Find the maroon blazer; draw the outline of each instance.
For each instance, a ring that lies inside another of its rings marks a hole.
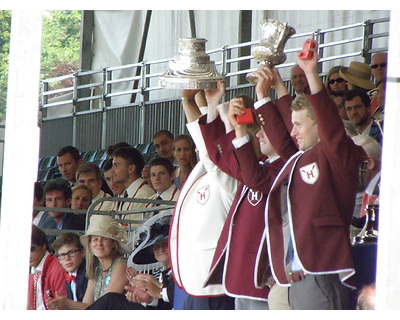
[[[283,246],[282,217],[281,200],[285,201],[288,207],[289,219],[294,247],[302,266],[303,272],[324,274],[333,273],[339,273],[343,282],[354,273],[351,251],[349,230],[354,206],[358,183],[358,165],[367,158],[363,148],[354,144],[351,138],[345,132],[343,123],[338,113],[335,105],[324,90],[318,93],[307,97],[313,107],[315,118],[318,124],[320,140],[317,144],[304,152],[299,152],[289,159],[275,181],[267,200],[266,215],[266,226],[267,244],[272,273],[276,281],[281,284],[288,284],[285,268],[285,254]],[[248,160],[248,154],[238,149],[236,153],[239,162],[244,163]],[[289,196],[287,201],[280,196],[283,184],[287,184]],[[255,111],[262,119],[267,111],[265,105]],[[250,180],[255,178],[254,170],[247,168],[245,176]],[[281,131],[280,135],[272,138],[276,140],[289,133]]]
[[[260,251],[260,256],[257,261],[259,246],[265,229],[264,216],[266,197],[262,192],[254,191],[244,185],[240,168],[233,151],[232,141],[235,137],[234,131],[226,134],[224,125],[219,117],[209,124],[205,124],[205,117],[201,117],[199,121],[202,133],[210,159],[223,171],[241,182],[232,204],[220,236],[211,266],[209,277],[206,284],[222,284],[229,295],[233,296],[253,298],[260,300],[267,300],[269,289],[262,280],[265,272],[269,270],[267,253],[266,248]],[[283,160],[279,159],[263,167],[264,175],[270,177],[264,180],[264,184],[271,186],[275,178],[284,164]],[[253,161],[259,163],[251,143],[247,143],[244,147],[250,155]],[[256,261],[259,262],[256,268]]]

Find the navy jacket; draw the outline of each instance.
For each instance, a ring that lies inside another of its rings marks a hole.
[[[86,277],[86,260],[84,259],[78,269],[76,279],[76,292],[77,300],[81,303],[85,294],[88,282],[88,280]],[[67,295],[68,299],[69,299],[73,300],[73,296],[71,288],[71,283],[66,282]]]

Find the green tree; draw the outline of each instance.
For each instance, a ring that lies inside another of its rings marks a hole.
[[[11,18],[11,11],[0,10],[0,122],[4,119],[6,107],[7,99],[8,72],[8,64],[9,48],[10,40]]]
[[[78,70],[79,63],[80,41],[81,12],[74,10],[54,10],[54,11],[45,11],[43,19],[42,49],[41,70],[41,78],[51,78],[73,73]],[[9,50],[11,26],[11,11],[0,10],[0,121],[4,119],[7,101],[8,71]],[[57,87],[70,86],[70,82],[54,84]]]
[[[46,11],[44,15],[43,22],[42,56],[41,67],[42,78],[55,77],[75,72],[78,68],[79,64],[80,40],[81,12],[74,10],[55,10],[51,11]]]

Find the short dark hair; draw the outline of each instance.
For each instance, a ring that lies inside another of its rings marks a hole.
[[[69,232],[67,233],[62,234],[53,242],[52,246],[56,253],[59,249],[61,246],[69,244],[70,245],[75,245],[78,249],[82,250],[84,248],[80,241],[80,237],[77,233]]]
[[[145,161],[143,156],[138,149],[131,147],[122,147],[115,150],[113,155],[116,157],[120,157],[125,159],[129,165],[134,164],[136,168],[137,174],[140,175],[145,165]]]
[[[112,169],[113,164],[113,160],[110,158],[111,159],[107,159],[104,164],[103,167],[103,172],[106,172]]]
[[[370,105],[371,101],[369,96],[368,95],[365,90],[355,89],[354,90],[350,90],[345,93],[344,96],[344,101],[348,101],[352,100],[356,97],[360,97],[363,103],[366,108],[370,107]]]
[[[113,145],[109,145],[106,150],[107,156],[109,157],[113,156],[113,152],[114,153],[116,149],[123,147],[131,147],[131,145],[129,143],[125,142],[119,142]]]
[[[160,130],[155,133],[153,137],[153,140],[158,137],[162,135],[165,135],[172,140],[174,139],[174,137],[172,133],[168,130],[162,129],[164,130]]]
[[[172,163],[169,159],[161,157],[158,157],[156,158],[150,162],[149,167],[149,169],[154,166],[164,166],[167,171],[170,175],[172,175],[174,171],[174,167]]]
[[[65,146],[58,151],[57,156],[58,157],[60,157],[64,155],[69,153],[73,159],[77,162],[81,159],[81,157],[78,149],[72,146]]]
[[[34,185],[34,197],[38,200],[42,200],[43,198],[43,189],[42,185],[38,182],[35,182]]]
[[[64,180],[52,180],[48,182],[47,182],[44,188],[44,195],[45,195],[50,192],[55,191],[62,191],[65,198],[66,199],[70,199],[72,194],[72,192],[68,182]]]
[[[51,251],[50,250],[48,242],[47,237],[44,231],[35,225],[32,225],[31,241],[31,245],[43,246],[45,243],[47,251]]]

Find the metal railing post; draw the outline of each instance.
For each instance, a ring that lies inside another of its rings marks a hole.
[[[230,72],[231,68],[228,62],[228,61],[231,57],[231,51],[228,47],[228,45],[226,45],[222,47],[222,75],[225,76]],[[225,88],[229,87],[230,85],[230,78],[225,78]]]
[[[373,33],[373,23],[371,23],[371,20],[366,20],[363,25],[364,30],[363,35],[364,33],[363,42],[362,54],[365,63],[370,64],[371,60],[371,55],[370,50],[372,47],[372,40],[371,36]]]
[[[72,116],[73,125],[72,130],[72,145],[75,146],[76,146],[77,140],[77,113],[76,115],[77,107],[77,98],[78,92],[77,85],[78,87],[77,73],[75,73],[73,79],[73,90],[72,103],[73,107]]]
[[[108,94],[111,93],[111,84],[108,83],[108,80],[112,80],[112,71],[109,71],[107,67],[103,69],[103,98],[105,106],[106,107],[111,106],[111,98],[108,97]]]
[[[41,103],[39,107],[39,113],[42,120],[45,115],[43,114],[45,109],[44,107],[48,102],[48,96],[49,95],[45,94],[48,90],[49,89],[49,85],[47,81],[41,81]]]
[[[140,130],[140,134],[139,141],[144,142],[144,134],[143,129],[145,126],[145,113],[146,113],[145,109],[146,103],[149,99],[149,93],[145,91],[148,86],[148,81],[150,80],[146,80],[146,75],[150,69],[150,64],[149,66],[146,62],[142,61],[141,72],[141,82],[140,86],[141,92],[141,100],[139,104],[140,104],[141,112],[140,111],[141,119],[141,126],[142,130]]]
[[[318,42],[319,46],[318,50],[319,60],[320,60],[318,63],[317,68],[319,75],[322,71],[323,67],[321,60],[323,57],[324,59],[324,49],[322,45],[324,44],[325,38],[325,33],[321,32],[321,29],[316,29],[318,30],[314,31],[314,39]]]

